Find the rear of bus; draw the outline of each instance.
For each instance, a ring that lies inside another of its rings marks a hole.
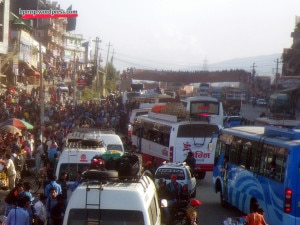
[[[217,99],[212,97],[204,96],[197,96],[193,97],[190,97],[182,101],[190,115],[192,119],[197,120],[208,121],[206,122],[217,124],[223,127],[223,121],[224,117],[223,104]]]
[[[206,176],[206,171],[212,171],[213,169],[215,149],[216,144],[220,126],[213,124],[209,124],[201,122],[191,121],[193,122],[180,122],[177,126],[173,126],[172,133],[173,133],[170,137],[170,144],[169,148],[170,158],[170,162],[183,162],[186,158],[188,152],[192,151],[196,160],[196,165],[194,173],[196,174],[198,178],[202,179]]]

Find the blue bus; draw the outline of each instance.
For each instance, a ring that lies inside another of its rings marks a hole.
[[[217,142],[215,156],[215,162],[213,172],[213,185],[216,193],[220,193],[220,201],[223,206],[231,205],[238,208],[241,211],[246,214],[250,213],[254,204],[258,203],[265,212],[264,216],[268,224],[273,225],[296,225],[300,224],[300,130],[270,126],[240,126],[238,127],[226,128],[221,131]]]

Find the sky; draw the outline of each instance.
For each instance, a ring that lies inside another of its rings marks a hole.
[[[188,70],[195,67],[201,69],[215,63],[233,59],[264,55],[281,54],[284,48],[290,48],[293,40],[291,35],[295,27],[295,17],[300,15],[300,0],[294,0],[84,0],[57,0],[61,7],[65,9],[72,5],[73,10],[78,10],[77,24],[75,33],[83,34],[85,40],[100,38],[101,56],[104,62],[113,55],[113,63],[116,68],[121,71],[132,66],[137,69],[166,70]],[[270,62],[274,65],[274,61]]]

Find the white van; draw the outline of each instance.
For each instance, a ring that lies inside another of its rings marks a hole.
[[[101,132],[101,133],[100,137],[103,141],[107,149],[107,151],[120,151],[123,155],[125,151],[123,144],[123,143],[119,135],[111,133]]]
[[[161,225],[161,215],[155,186],[152,180],[146,176],[141,176],[134,181],[132,180],[119,180],[117,177],[114,179],[103,180],[104,177],[110,177],[118,172],[115,171],[99,171],[93,170],[93,173],[104,173],[106,174],[100,174],[101,179],[97,178],[95,179],[91,178],[77,187],[69,200],[65,213],[63,225],[79,225],[94,224],[109,225],[118,224],[137,225]]]
[[[95,129],[97,130],[89,129],[91,130],[90,132],[86,132],[84,135],[85,138],[95,138],[103,141],[108,152],[110,151],[119,152],[120,152],[121,156],[125,151],[122,140],[121,140],[120,136],[115,133],[116,132],[110,129],[105,130],[101,129]]]
[[[132,126],[134,123],[134,121],[137,116],[143,115],[147,115],[152,108],[141,108],[139,109],[133,109],[130,113],[129,122]]]
[[[66,143],[64,148],[59,157],[55,174],[58,178],[62,172],[68,172],[68,178],[67,183],[69,184],[74,183],[77,176],[77,171],[85,171],[89,167],[92,158],[96,155],[102,155],[107,151],[103,141],[95,139],[78,139],[74,142]]]

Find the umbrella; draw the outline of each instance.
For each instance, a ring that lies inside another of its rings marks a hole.
[[[0,130],[5,131],[9,133],[14,134],[19,133],[21,136],[21,130],[14,126],[10,125],[3,125],[5,126],[1,126],[0,129]]]
[[[29,123],[23,120],[16,118],[11,118],[1,123],[0,126],[9,125],[11,125],[17,128],[22,129],[33,129],[33,125],[32,125]]]

